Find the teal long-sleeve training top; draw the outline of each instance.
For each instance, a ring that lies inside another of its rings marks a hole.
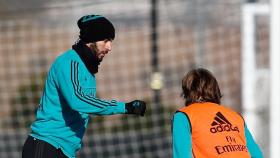
[[[109,101],[96,98],[96,80],[95,75],[89,72],[85,64],[75,50],[71,49],[60,56],[55,60],[50,69],[45,83],[44,91],[40,100],[36,115],[36,119],[31,126],[31,133],[30,135],[38,139],[46,141],[55,147],[61,149],[65,155],[71,158],[74,158],[76,151],[80,149],[83,136],[87,127],[89,119],[89,114],[100,115],[108,115],[125,113],[125,103],[114,100]]]
[[[181,112],[178,112],[174,114],[172,128],[173,149],[173,158],[192,158],[192,141],[189,121],[185,114]],[[246,125],[245,126],[245,131],[246,143],[249,151],[252,158],[263,158],[263,155],[259,147],[254,140],[251,134]]]

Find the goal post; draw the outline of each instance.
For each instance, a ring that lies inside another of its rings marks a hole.
[[[242,5],[242,51],[241,55],[242,67],[242,105],[244,112],[244,116],[247,122],[251,127],[255,129],[255,123],[257,116],[254,112],[257,104],[254,92],[256,85],[256,81],[260,73],[265,73],[270,70],[266,69],[257,69],[256,56],[255,41],[256,27],[255,23],[257,15],[267,15],[269,12],[269,5],[250,3]]]
[[[268,106],[264,108],[269,108],[269,143],[268,145],[270,158],[276,158],[280,157],[280,152],[279,148],[280,144],[280,137],[279,133],[280,129],[280,124],[278,121],[280,118],[280,98],[279,94],[280,84],[280,70],[279,72],[280,64],[280,47],[279,43],[280,39],[280,0],[271,0],[269,4],[247,3],[242,6],[242,53],[241,57],[242,63],[242,104],[244,112],[244,117],[249,127],[254,129],[256,129],[252,131],[253,135],[258,135],[257,131],[258,132],[262,132],[258,129],[259,125],[257,125],[259,116],[256,111],[258,104],[256,96],[257,86],[257,80],[261,78],[267,80],[269,86],[267,86],[269,94],[269,97],[265,98]],[[269,35],[270,39],[269,50],[269,67],[263,69],[257,67],[256,58],[256,45],[255,41],[256,29],[256,15],[264,15],[269,17]]]
[[[270,59],[271,79],[271,83],[270,94],[271,92],[270,101],[270,124],[271,122],[270,131],[270,152],[271,158],[279,158],[280,156],[280,149],[279,151],[280,143],[280,137],[279,133],[280,129],[280,122],[279,124],[280,116],[280,98],[279,94],[280,84],[280,70],[279,72],[280,64],[280,47],[279,43],[280,39],[280,1],[278,0],[271,0],[270,3],[271,12],[270,15],[270,48]]]

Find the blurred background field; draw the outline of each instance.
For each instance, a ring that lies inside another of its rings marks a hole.
[[[265,157],[269,157],[269,71],[269,16],[265,15],[257,16],[253,24],[256,29],[254,33],[256,56],[256,68],[260,70],[256,79],[251,79],[255,83],[254,92],[255,104],[252,112],[244,107],[244,86],[242,78],[244,74],[242,49],[243,37],[242,30],[245,26],[242,20],[243,16],[242,7],[246,4],[268,4],[268,0],[234,0],[228,1],[222,0],[89,0],[75,1],[71,0],[0,0],[0,124],[0,158],[21,158],[21,148],[29,131],[30,124],[34,119],[34,115],[48,69],[55,57],[71,47],[78,38],[78,29],[76,22],[79,17],[88,14],[99,14],[103,15],[112,21],[116,29],[116,37],[113,44],[113,50],[102,63],[97,78],[97,95],[103,99],[115,99],[127,101],[137,98],[148,102],[148,113],[144,118],[120,115],[101,117],[92,117],[84,141],[84,146],[78,154],[78,158],[164,158],[171,157],[172,151],[171,126],[172,114],[185,103],[180,96],[181,92],[181,80],[188,70],[195,67],[205,67],[212,71],[219,81],[223,95],[222,103],[247,116],[247,114],[256,116],[252,123],[248,119],[248,126],[263,152]]]

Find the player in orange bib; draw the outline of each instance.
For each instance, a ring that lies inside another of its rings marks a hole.
[[[181,108],[174,114],[172,127],[173,145],[173,158],[252,158],[263,158],[263,155],[260,149],[254,140],[245,123],[241,115],[234,111],[220,104],[221,97],[222,97],[217,80],[215,78],[208,70],[201,68],[190,70],[190,72],[182,79],[182,95],[185,100],[185,106]]]

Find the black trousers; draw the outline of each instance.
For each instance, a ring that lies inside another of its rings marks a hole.
[[[28,137],[24,144],[22,154],[22,158],[67,158],[60,149],[57,149],[50,144],[44,141],[37,139],[34,138],[30,136],[28,136]]]

